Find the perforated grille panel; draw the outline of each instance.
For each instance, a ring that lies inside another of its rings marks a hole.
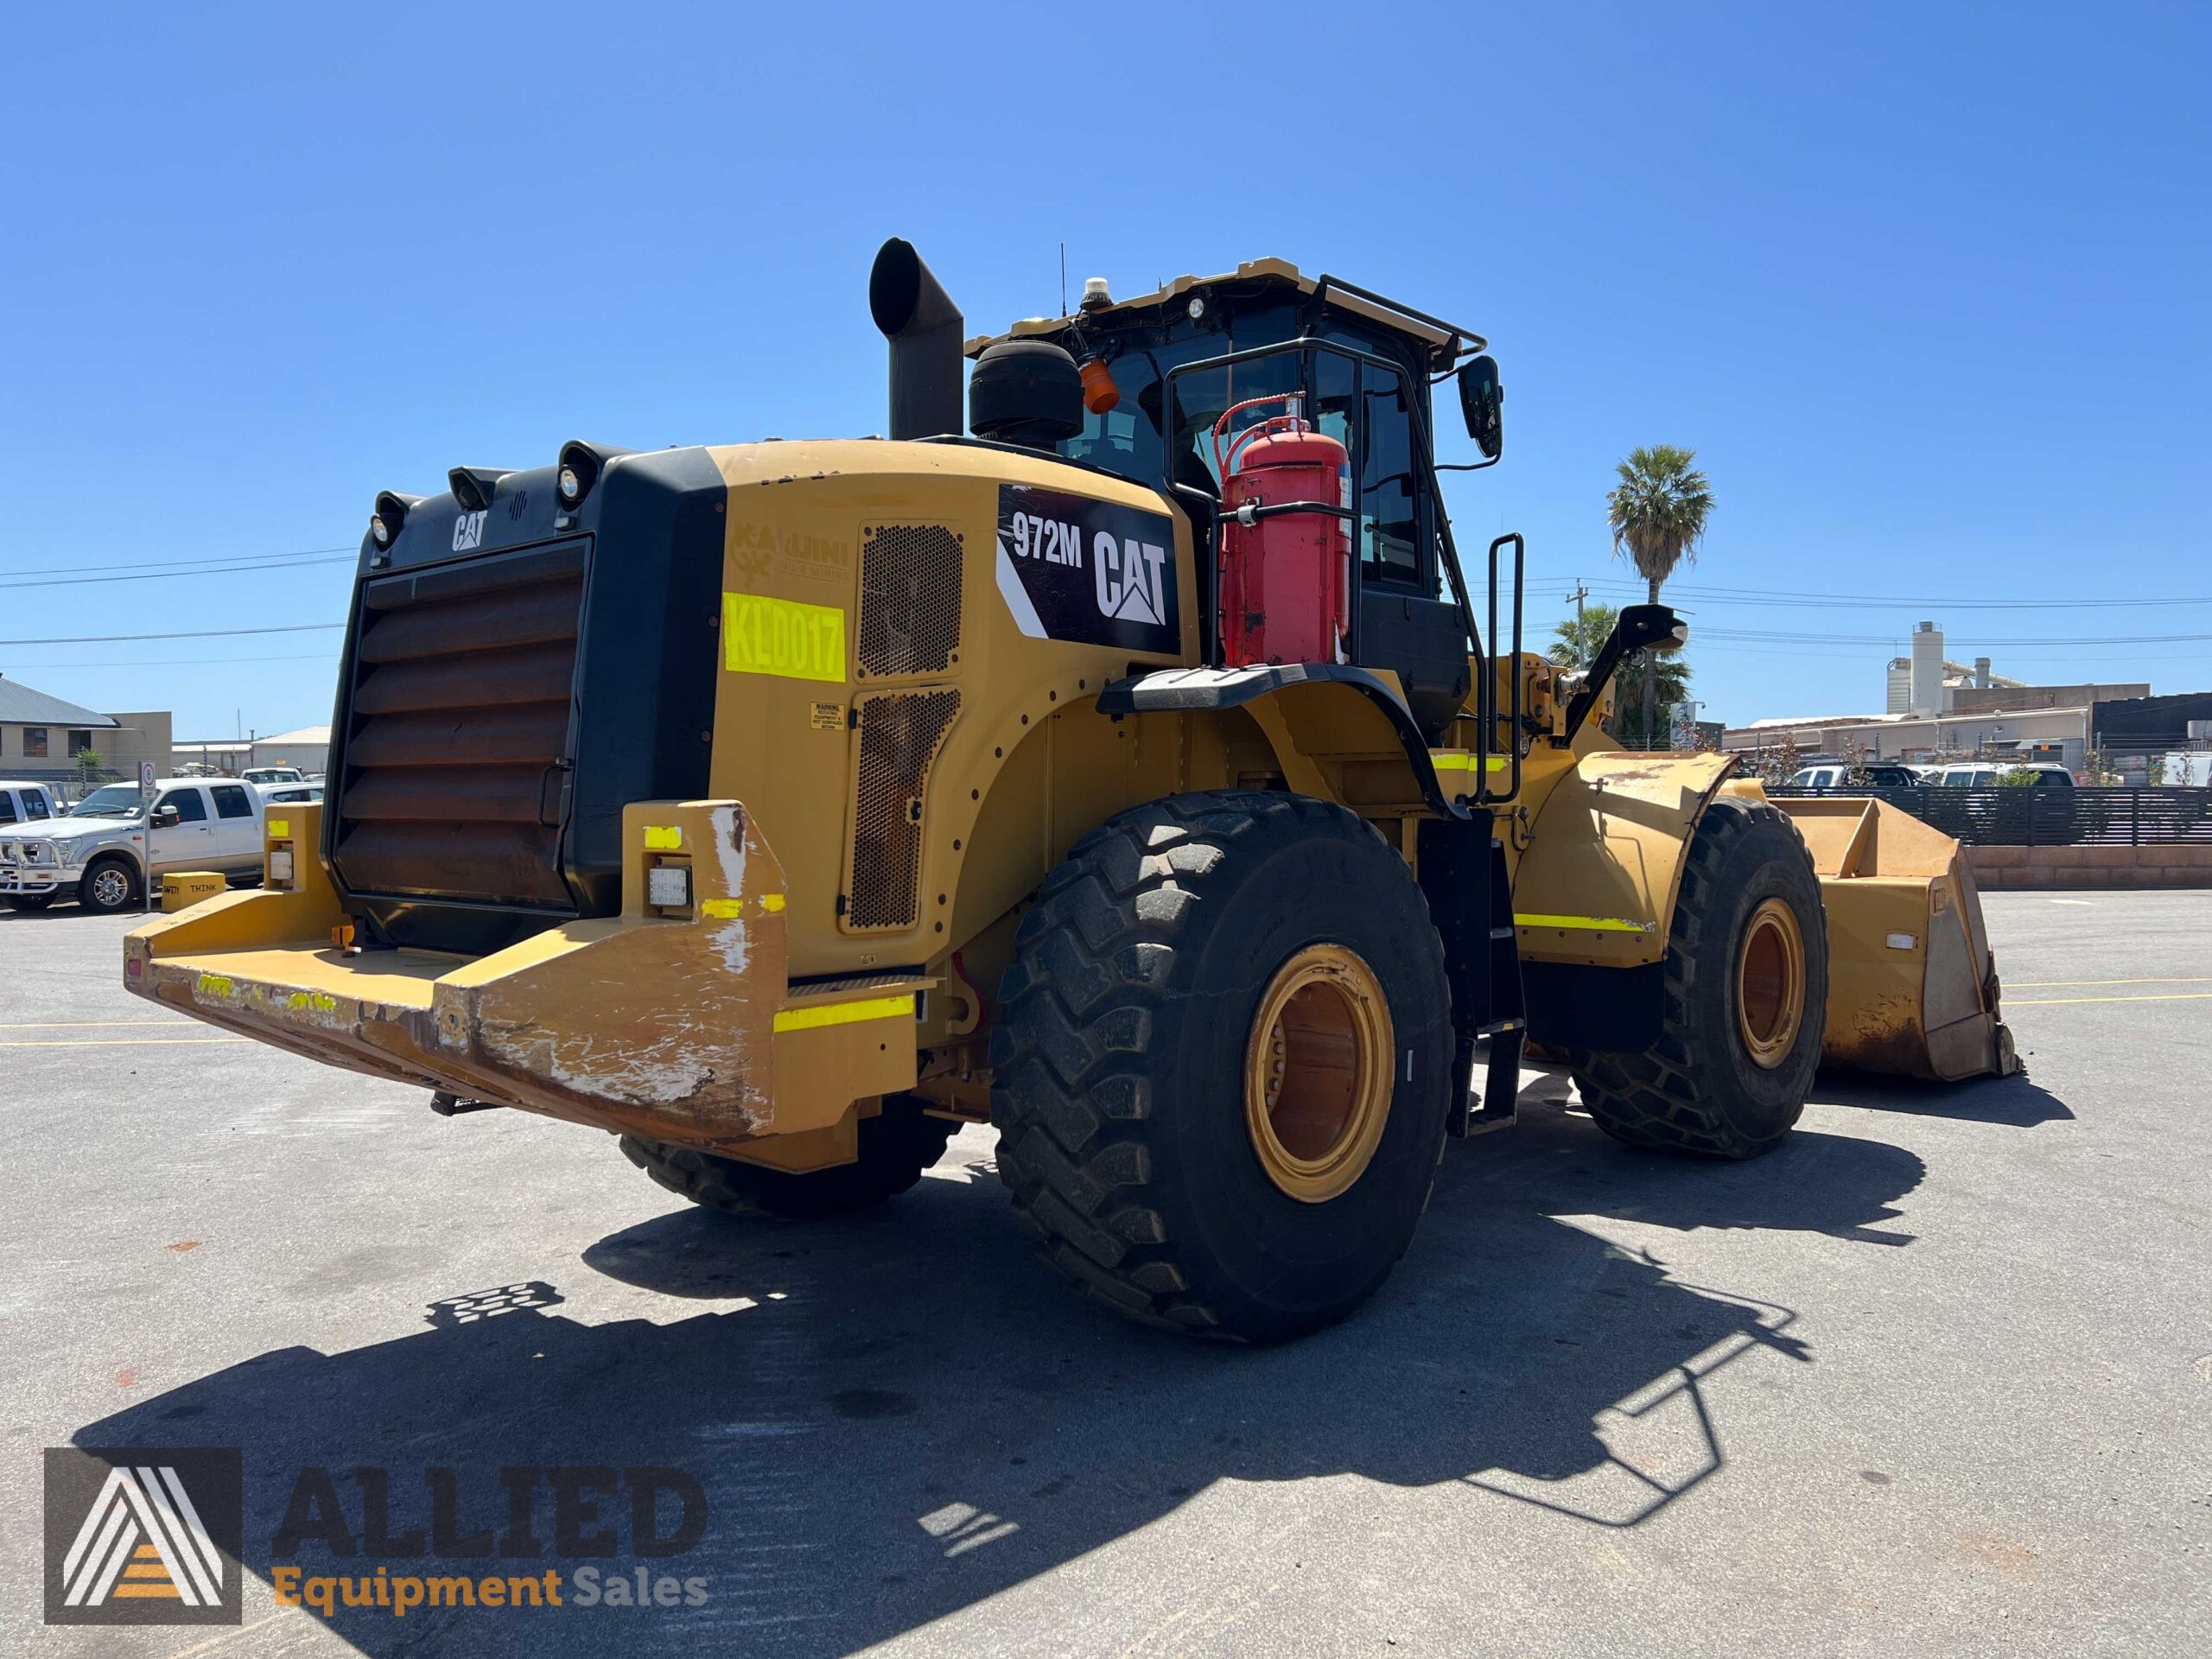
[[[874,526],[864,531],[858,664],[868,677],[933,674],[944,671],[960,644],[963,550],[960,537],[943,525]]]
[[[862,700],[857,707],[860,747],[846,926],[855,931],[909,928],[918,922],[925,807],[929,772],[960,707],[960,692],[951,690],[887,694]]]

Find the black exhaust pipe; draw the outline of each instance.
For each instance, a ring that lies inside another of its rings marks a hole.
[[[963,430],[963,317],[910,243],[896,237],[884,243],[874,263],[869,281],[869,304],[874,322],[889,341],[889,437],[902,440],[961,434]]]

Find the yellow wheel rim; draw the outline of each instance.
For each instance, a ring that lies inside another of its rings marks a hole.
[[[1392,1096],[1394,1037],[1387,1001],[1372,969],[1355,952],[1336,944],[1313,944],[1295,952],[1279,969],[1261,1001],[1250,1030],[1245,1063],[1244,1103],[1248,1131],[1262,1166],[1278,1189],[1301,1202],[1323,1203],[1349,1190],[1364,1172],[1382,1136]]]
[[[1770,1070],[1781,1065],[1793,1048],[1803,1020],[1806,994],[1806,954],[1796,912],[1782,899],[1767,899],[1755,910],[1745,931],[1736,964],[1736,1001],[1738,1030],[1746,1052],[1758,1066]]]

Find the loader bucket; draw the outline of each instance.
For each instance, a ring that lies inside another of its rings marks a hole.
[[[1955,841],[1904,811],[1874,798],[1832,797],[1774,801],[1796,823],[1811,853],[1821,881],[1831,951],[1823,1065],[1942,1081],[2010,1073],[2018,1068],[2013,1039],[2000,1017],[1999,982],[1974,884]]]

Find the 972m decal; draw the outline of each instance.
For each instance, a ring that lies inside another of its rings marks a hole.
[[[1032,637],[1171,655],[1179,652],[1181,639],[1173,524],[1170,517],[1058,491],[1007,483],[1001,486],[995,553],[997,584],[1020,631]]]

